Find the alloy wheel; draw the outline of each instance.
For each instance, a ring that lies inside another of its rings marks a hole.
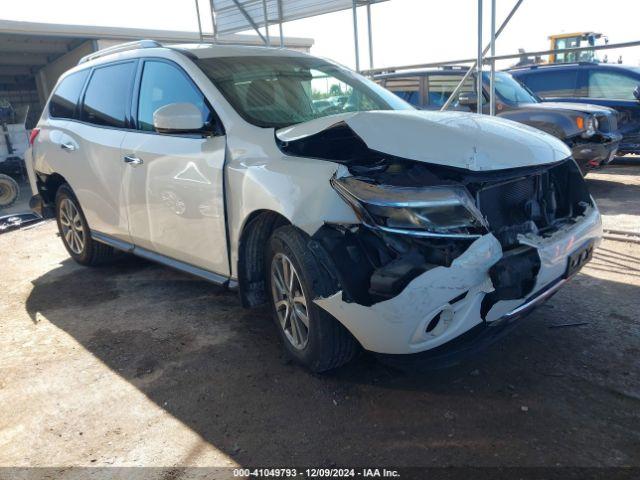
[[[301,350],[305,348],[308,342],[309,334],[309,317],[306,298],[297,272],[290,259],[284,253],[279,253],[274,256],[271,265],[271,284],[274,303],[279,322],[287,339],[295,349]]]
[[[67,245],[72,252],[79,255],[83,252],[85,243],[85,233],[83,228],[82,219],[78,209],[74,202],[65,197],[60,203],[59,212],[59,219],[64,239]]]

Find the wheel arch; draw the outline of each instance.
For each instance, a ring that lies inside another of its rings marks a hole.
[[[64,184],[68,185],[68,181],[63,176],[58,173],[52,173],[48,175],[38,174],[37,179],[37,184],[39,192],[46,206],[50,206],[55,205],[55,200],[58,189]],[[69,184],[69,188],[73,191],[72,187]]]
[[[266,245],[273,232],[279,227],[293,224],[283,215],[273,210],[261,209],[252,212],[246,219],[240,233],[238,247],[238,260],[237,265],[239,294],[241,302],[244,307],[254,307],[268,302],[265,281],[266,277],[265,264]]]

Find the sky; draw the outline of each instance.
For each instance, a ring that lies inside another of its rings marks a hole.
[[[477,0],[390,0],[372,6],[374,67],[385,67],[475,57],[477,45]],[[496,54],[516,53],[520,47],[528,51],[549,49],[548,35],[562,32],[593,31],[604,33],[612,43],[640,40],[638,21],[640,17],[640,0],[525,0],[496,43]],[[0,0],[0,19],[73,24],[80,24],[197,31],[197,20],[194,0],[31,0],[19,2],[14,0]],[[349,10],[284,24],[284,34],[299,37],[310,37],[316,41],[311,53],[332,59],[353,68],[355,64],[352,17]],[[369,68],[369,57],[366,24],[366,8],[358,8],[361,68]],[[606,52],[610,61],[615,61],[621,54],[625,64],[640,65],[640,46],[623,50]],[[507,14],[516,0],[497,0],[497,25]],[[204,30],[211,30],[208,0],[199,0]],[[490,24],[490,0],[484,0],[484,41],[488,43]],[[512,62],[501,62],[498,67],[508,67]],[[271,27],[271,35],[277,35],[277,28]]]

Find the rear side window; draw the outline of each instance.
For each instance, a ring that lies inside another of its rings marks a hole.
[[[212,115],[202,94],[179,69],[165,62],[151,61],[146,61],[144,67],[140,88],[138,107],[138,129],[145,131],[153,131],[153,115],[156,110],[171,103],[190,103],[195,105],[201,110],[204,123],[211,123]]]
[[[130,62],[105,66],[95,69],[89,81],[84,98],[81,116],[82,120],[99,126],[118,127],[124,127],[126,115],[135,63]]]
[[[381,85],[391,91],[399,97],[409,103],[415,106],[420,106],[420,77],[400,77],[396,78],[391,78],[379,81]]]
[[[635,101],[636,99],[633,93],[634,89],[640,84],[640,80],[631,77],[617,72],[597,70],[589,70],[588,98],[611,99]]]
[[[69,75],[62,80],[60,84],[56,89],[51,98],[49,105],[49,113],[51,117],[58,118],[66,118],[70,119],[74,118],[74,112],[84,84],[90,70],[86,69]]]
[[[577,70],[550,70],[516,76],[531,90],[542,97],[574,97],[576,94],[576,88]]]
[[[428,77],[428,83],[427,87],[428,93],[428,104],[437,107],[442,107],[446,102],[462,79],[462,75],[450,74],[433,74]],[[474,79],[470,76],[463,84],[458,94],[463,93],[475,93],[476,89]],[[456,98],[453,103],[454,108],[457,106],[458,99]]]

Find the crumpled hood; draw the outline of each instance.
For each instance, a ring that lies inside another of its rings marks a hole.
[[[614,114],[615,110],[605,106],[590,104],[567,102],[539,102],[541,103],[530,104],[526,104],[526,106],[535,109],[569,111],[568,110],[581,113],[592,114],[599,114],[610,115]]]
[[[276,137],[283,142],[296,142],[322,132],[342,123],[346,124],[371,150],[407,159],[478,171],[497,170],[554,163],[570,156],[571,152],[563,142],[539,130],[511,121],[494,117],[461,112],[436,112],[412,110],[391,111],[371,111],[340,114],[321,118],[277,130]]]

